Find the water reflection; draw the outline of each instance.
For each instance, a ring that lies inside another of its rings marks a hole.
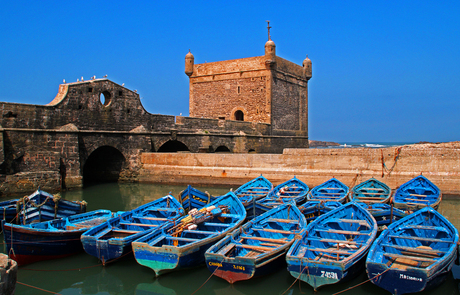
[[[192,269],[174,272],[155,278],[153,271],[136,263],[132,255],[103,267],[96,258],[85,253],[57,260],[44,261],[21,267],[18,273],[18,282],[23,283],[64,295],[89,294],[130,294],[143,295],[166,294],[214,294],[218,295],[237,294],[314,294],[313,289],[305,283],[297,281],[282,267],[270,275],[241,282],[231,285],[221,278],[213,277],[205,266]],[[122,211],[129,210],[170,193],[176,197],[187,186],[156,185],[148,184],[101,184],[91,186],[82,190],[68,191],[63,193],[63,198],[71,200],[84,200],[88,202],[88,210],[107,209],[114,211]],[[451,196],[443,199],[439,211],[446,217],[459,229],[460,219],[458,215],[460,207],[460,199]],[[326,286],[317,293],[324,294],[332,294],[357,285],[368,279],[364,271],[361,275],[348,282]],[[424,292],[419,294],[459,294],[457,283],[450,274],[446,283],[433,290]],[[345,294],[390,294],[369,282],[344,293]],[[16,294],[50,294],[23,285],[17,284]],[[213,195],[224,195],[231,187],[197,187],[201,190],[206,191]]]

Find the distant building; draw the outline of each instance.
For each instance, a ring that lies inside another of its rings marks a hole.
[[[270,36],[270,31],[268,31],[268,40],[265,45],[265,55],[261,56],[200,64],[194,64],[194,56],[190,51],[185,58],[185,72],[190,78],[190,93],[189,112],[191,117],[254,122],[270,124],[273,135],[295,132],[297,136],[308,137],[308,82],[312,75],[312,64],[310,59],[306,56],[302,66],[295,64],[276,55],[276,47]]]

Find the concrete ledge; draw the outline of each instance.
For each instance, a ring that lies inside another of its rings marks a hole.
[[[17,280],[17,273],[18,267],[16,261],[9,259],[7,255],[3,254],[0,254],[0,294],[9,295],[14,294]]]

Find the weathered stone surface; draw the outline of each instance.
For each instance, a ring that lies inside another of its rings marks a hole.
[[[285,149],[283,154],[170,154],[142,153],[141,158],[142,168],[139,172],[139,181],[146,182],[220,184],[239,185],[262,174],[274,183],[278,184],[295,176],[305,182],[311,187],[318,185],[334,176],[351,187],[363,181],[373,177],[384,182],[394,189],[414,177],[422,173],[441,189],[444,194],[460,194],[460,142],[454,143],[414,145],[379,149],[367,148],[325,149]]]
[[[18,267],[16,261],[9,259],[7,255],[3,254],[0,254],[0,294],[5,295],[11,295],[15,293],[15,289],[17,280],[17,273]]]

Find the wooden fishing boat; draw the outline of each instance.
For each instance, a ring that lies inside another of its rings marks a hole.
[[[420,175],[401,185],[396,191],[393,198],[394,206],[405,211],[409,211],[413,212],[427,206],[432,206],[436,211],[442,199],[442,194],[438,187],[429,180],[422,175]]]
[[[319,217],[308,225],[305,232],[299,240],[296,240],[289,250],[286,257],[288,269],[292,276],[310,284],[316,290],[321,286],[331,284],[350,279],[354,277],[363,270],[365,258],[371,245],[375,238],[377,233],[377,225],[375,220],[369,212],[355,203],[351,202],[344,205]]]
[[[349,188],[344,184],[335,178],[332,178],[327,181],[315,187],[308,193],[307,197],[308,201],[318,200],[321,201],[337,201],[341,203],[345,203],[349,192]]]
[[[25,225],[16,225],[2,221],[2,228],[4,235],[4,239],[8,254],[10,258],[16,261],[19,265],[23,265],[39,261],[54,259],[68,256],[84,251],[80,239],[81,234],[90,228],[108,220],[113,216],[112,212],[108,210],[97,210],[59,219]]]
[[[414,293],[433,288],[445,280],[455,261],[457,254],[457,245],[459,238],[458,231],[447,219],[430,207],[426,207],[390,225],[376,240],[370,249],[366,264],[368,276],[374,284],[394,294]]]
[[[210,202],[216,198],[212,196],[207,192],[203,192],[195,188],[188,184],[187,188],[179,193],[179,201],[184,209],[185,213],[187,213],[194,208],[199,209],[210,203]]]
[[[306,226],[306,222],[305,218],[296,206],[292,203],[278,206],[248,222],[244,225],[209,248],[205,254],[206,264],[208,268],[214,275],[222,278],[231,283],[264,275],[274,271],[285,265],[285,255],[294,241],[295,236],[305,230]]]
[[[378,230],[381,231],[387,228],[390,224],[407,216],[409,214],[402,210],[395,208],[392,205],[384,203],[370,203],[358,202],[358,204],[364,208],[369,211],[376,221],[378,226]]]
[[[133,242],[132,245],[135,257],[138,263],[154,270],[157,276],[167,272],[183,268],[193,267],[201,264],[205,261],[204,254],[210,246],[241,225],[246,217],[246,212],[244,206],[233,192],[229,192],[215,200],[206,206],[199,210],[190,211],[188,216],[182,217],[177,223],[170,223],[161,228],[155,230]]]
[[[305,201],[309,188],[306,184],[295,177],[289,180],[278,185],[265,197],[256,201],[255,215],[256,216],[260,215],[272,209],[273,208],[282,204],[293,202],[297,205],[301,204]]]
[[[81,239],[84,249],[87,253],[100,259],[103,264],[123,256],[131,252],[131,243],[135,240],[157,228],[171,221],[172,222],[178,219],[184,214],[184,210],[178,201],[171,195],[166,196],[143,205],[130,211],[126,212],[103,223],[83,233]]]
[[[335,201],[307,201],[307,202],[298,207],[301,212],[305,217],[307,222],[307,224],[314,220],[318,217],[343,205],[342,203]]]
[[[261,175],[260,176],[244,184],[234,191],[234,192],[243,204],[246,209],[247,213],[247,220],[252,219],[256,214],[255,202],[260,199],[266,197],[273,189],[273,184],[267,179]]]
[[[388,203],[390,199],[392,190],[389,186],[384,183],[374,178],[371,178],[353,187],[350,194],[350,201],[360,202],[365,203]]]
[[[63,199],[58,195],[54,196],[48,193],[43,191],[38,188],[35,192],[28,196],[18,199],[6,201],[0,203],[0,208],[3,220],[19,224],[28,224],[33,222],[37,222],[67,217],[72,215],[86,212],[86,201],[71,201]]]

